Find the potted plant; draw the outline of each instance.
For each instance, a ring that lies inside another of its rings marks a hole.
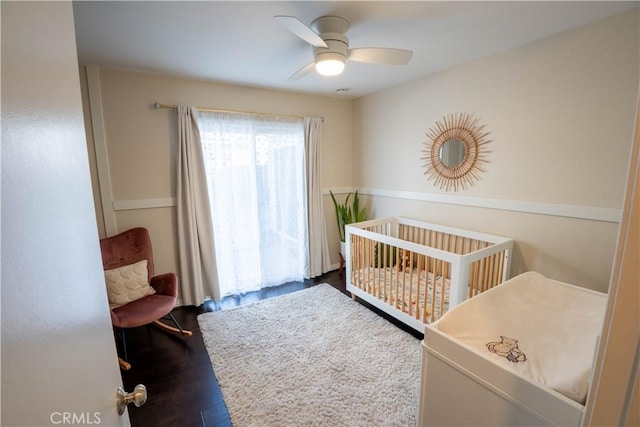
[[[360,207],[359,196],[357,190],[353,195],[352,205],[349,205],[349,200],[352,194],[351,191],[347,196],[344,204],[339,204],[330,189],[330,194],[334,204],[340,239],[340,253],[345,256],[345,226],[348,224],[364,221],[366,218],[366,207]]]

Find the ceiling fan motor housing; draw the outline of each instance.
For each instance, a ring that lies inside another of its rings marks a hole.
[[[348,52],[348,38],[342,34],[336,33],[322,33],[320,35],[327,45],[327,48],[321,47],[314,47],[313,51],[316,61],[324,59],[338,59],[337,55],[342,57],[342,61],[346,60]]]
[[[350,24],[346,19],[336,16],[323,16],[313,20],[310,26],[315,32],[319,34],[326,33],[334,33],[345,34],[349,28]]]
[[[348,55],[349,41],[345,34],[349,27],[349,22],[343,18],[335,16],[324,16],[314,20],[311,24],[311,28],[318,33],[328,46],[326,47],[314,47],[314,56],[317,61],[328,59],[336,59],[344,62]]]

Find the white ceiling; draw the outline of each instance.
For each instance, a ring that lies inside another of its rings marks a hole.
[[[78,56],[81,64],[190,77],[227,83],[354,98],[443,70],[468,61],[502,51],[622,12],[638,6],[639,1],[549,1],[501,1],[497,2],[465,1],[219,1],[111,1],[74,1]],[[321,15],[338,15],[350,21],[351,27],[347,33],[351,47],[390,47],[414,50],[414,56],[409,65],[401,66],[367,64],[348,61],[344,74],[334,77],[322,77],[313,72],[297,82],[286,79],[313,59],[311,47],[275,22],[274,15],[294,15],[307,25]],[[336,93],[341,88],[350,89],[347,93]]]

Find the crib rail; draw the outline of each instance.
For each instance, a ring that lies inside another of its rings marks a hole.
[[[410,323],[423,325],[435,321],[451,307],[467,299],[498,285],[508,278],[508,260],[512,247],[512,240],[498,237],[400,218],[385,218],[347,226],[347,287],[361,297],[369,297],[368,302],[382,302],[402,314],[403,319],[410,319]]]

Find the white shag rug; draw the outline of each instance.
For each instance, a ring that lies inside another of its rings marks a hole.
[[[198,318],[204,341],[234,427],[367,426],[413,426],[417,425],[421,359],[420,341],[326,283],[309,288],[229,310],[201,314]]]

